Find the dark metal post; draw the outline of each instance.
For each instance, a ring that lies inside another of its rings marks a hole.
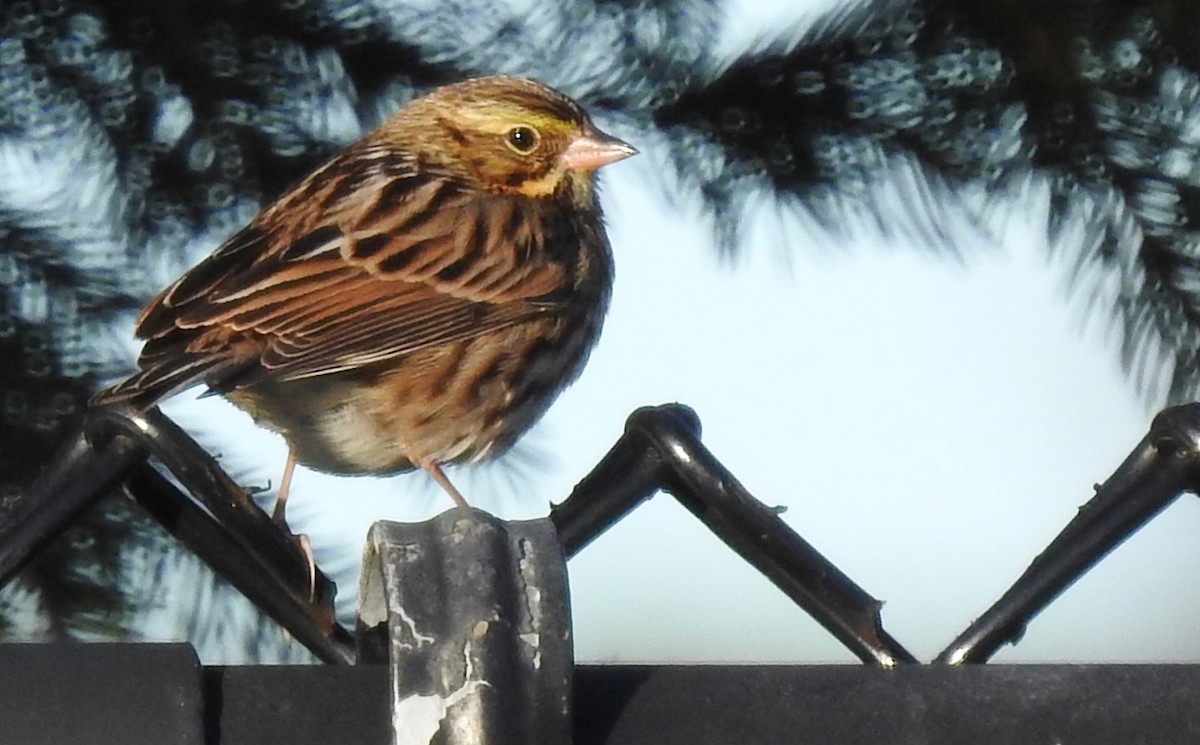
[[[547,520],[503,522],[481,511],[454,509],[421,524],[376,523],[369,532],[359,588],[359,663],[385,662],[390,665],[393,744],[398,745],[441,743],[565,745],[570,742],[570,709],[573,662],[565,563],[554,526]]]

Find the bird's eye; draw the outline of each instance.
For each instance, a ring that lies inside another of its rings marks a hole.
[[[527,154],[533,151],[539,144],[540,138],[536,130],[528,126],[522,125],[511,128],[506,134],[506,144],[515,151],[521,154]]]

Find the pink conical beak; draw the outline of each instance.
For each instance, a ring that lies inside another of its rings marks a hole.
[[[623,141],[589,126],[583,133],[569,144],[560,157],[568,169],[582,171],[593,171],[603,166],[620,161],[638,153],[637,149]]]

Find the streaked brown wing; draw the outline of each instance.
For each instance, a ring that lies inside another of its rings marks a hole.
[[[420,179],[379,170],[363,179],[360,170],[355,189],[340,188],[337,178],[312,177],[156,299],[139,318],[138,335],[148,339],[140,365],[162,365],[164,375],[200,356],[228,355],[230,345],[259,349],[258,372],[239,365],[239,382],[264,375],[283,380],[327,374],[386,360],[431,345],[467,338],[557,309],[548,299],[566,281],[567,271],[547,249],[544,233],[533,228],[539,207],[526,200],[468,193],[450,181]],[[296,215],[316,215],[319,219],[297,226]]]

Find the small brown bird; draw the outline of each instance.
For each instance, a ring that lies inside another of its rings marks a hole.
[[[501,454],[538,419],[563,387],[577,376],[599,334],[611,290],[612,259],[595,190],[594,170],[637,153],[633,147],[598,130],[576,102],[535,81],[490,76],[443,87],[413,102],[290,189],[227,242],[148,303],[137,320],[136,334],[145,341],[134,376],[94,396],[93,406],[123,401],[142,409],[201,380],[287,440],[289,453],[274,513],[280,523],[295,463],[338,474],[389,474],[422,467],[462,506],[466,503],[441,470],[441,464],[478,461]]]

